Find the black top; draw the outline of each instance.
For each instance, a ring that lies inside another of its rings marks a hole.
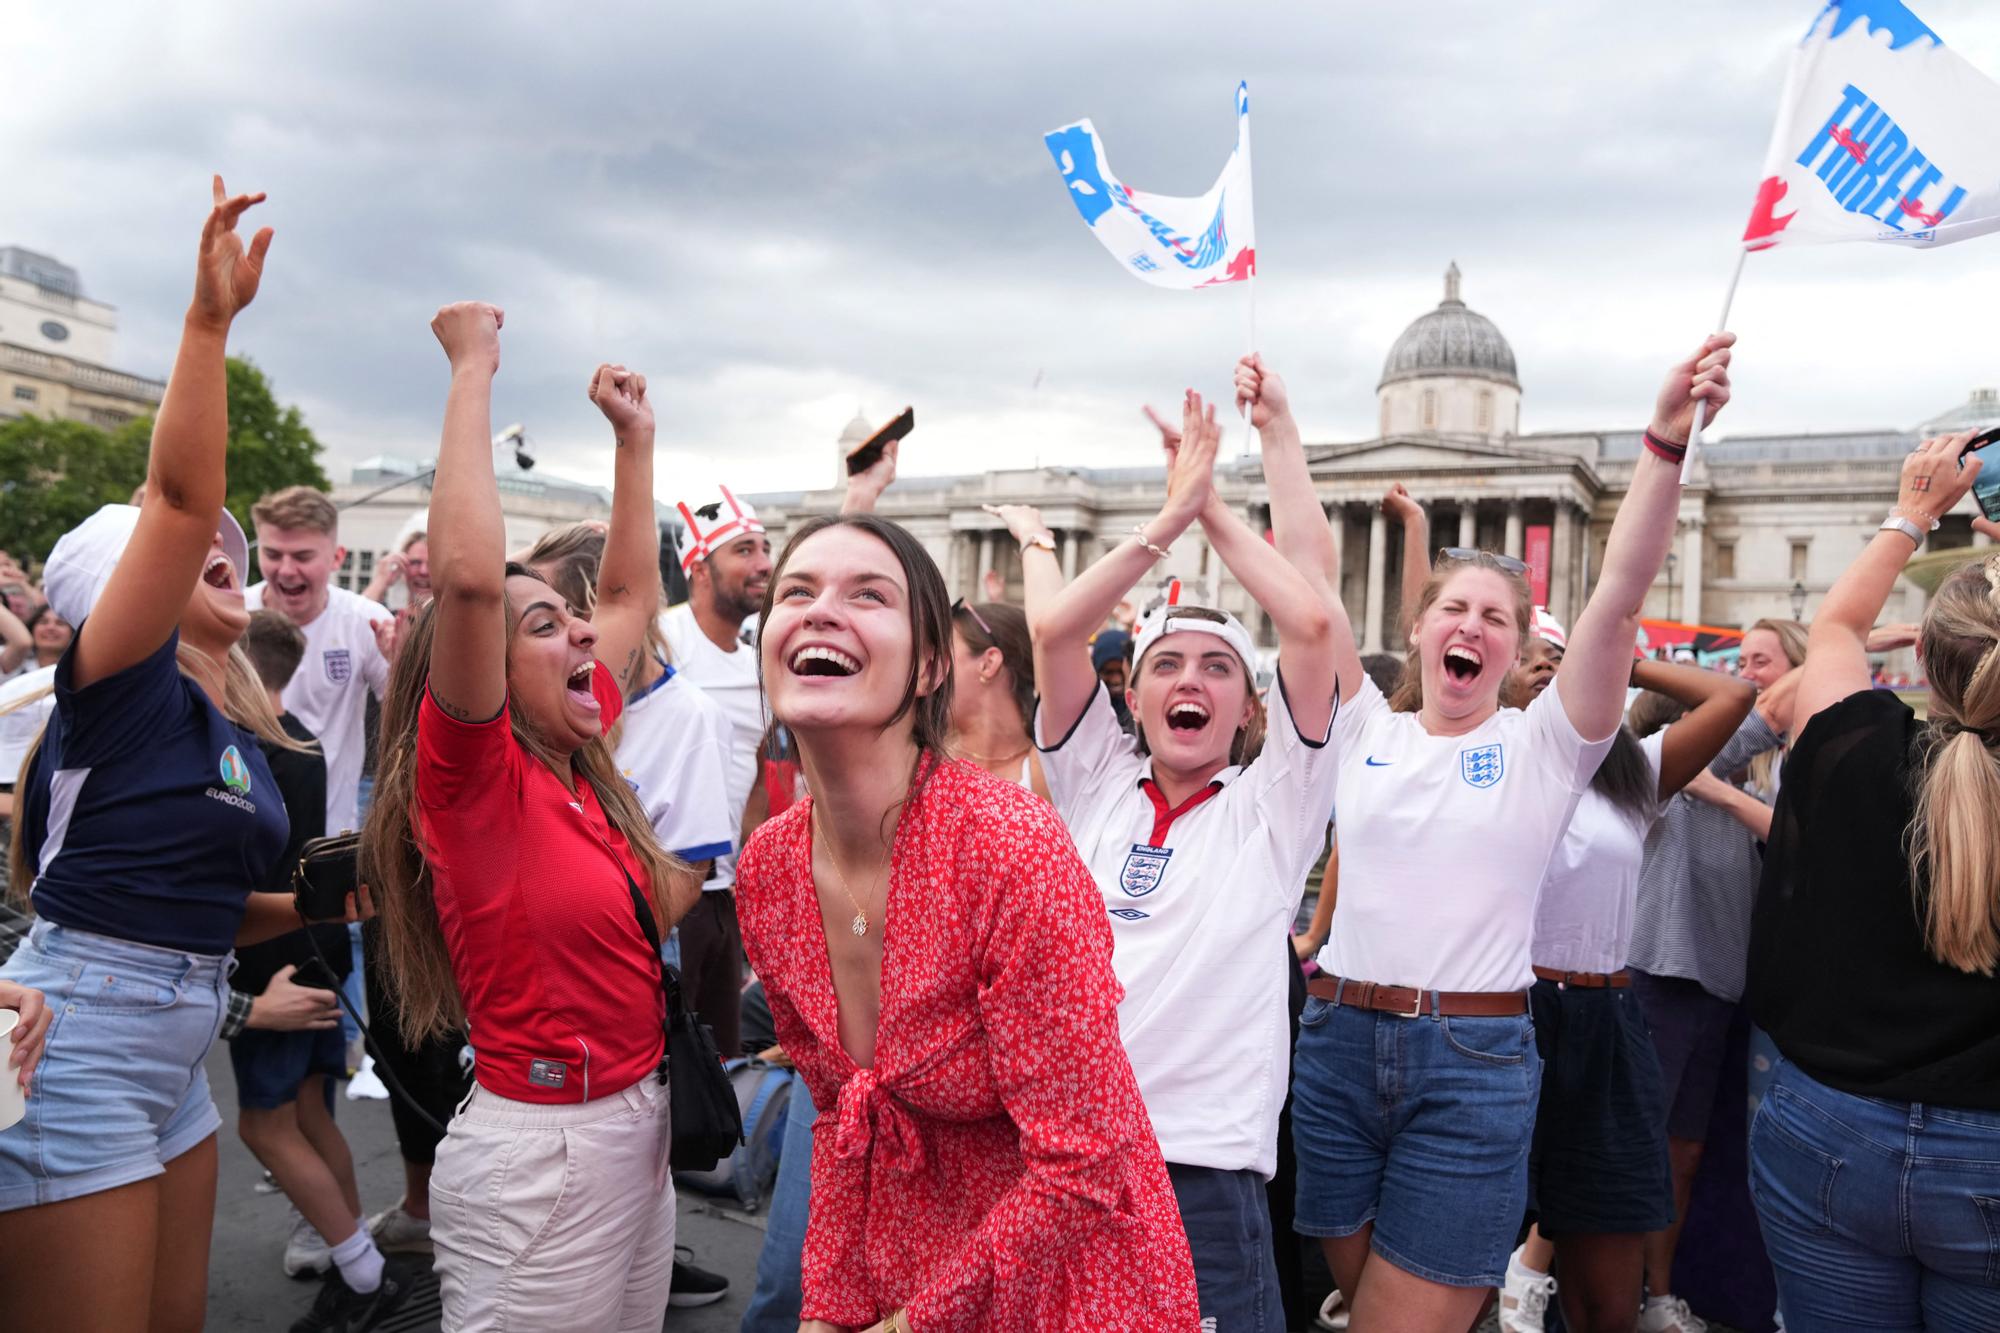
[[[291,876],[306,840],[324,835],[327,771],[323,755],[317,751],[299,752],[260,742],[282,801],[291,818],[291,835],[273,871],[273,882],[259,887],[272,892],[291,893]],[[298,985],[324,982],[307,936],[306,928],[237,951],[238,965],[229,982],[234,989],[250,994],[262,994],[276,971],[288,963],[299,969]],[[311,926],[312,936],[338,981],[350,974],[352,954],[345,924]],[[314,742],[317,738],[291,713],[279,718],[287,734],[300,742]]]
[[[1904,837],[1913,815],[1913,763],[1932,739],[1930,730],[1891,692],[1870,690],[1854,694],[1812,717],[1786,762],[1753,919],[1748,997],[1754,1020],[1770,1034],[1783,1055],[1816,1080],[1852,1094],[1969,1109],[2000,1110],[2000,978],[1965,973],[1937,961],[1927,950],[1905,858]]]

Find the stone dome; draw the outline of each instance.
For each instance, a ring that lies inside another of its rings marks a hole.
[[[857,407],[857,414],[842,430],[838,439],[839,444],[846,450],[864,443],[875,432],[875,427],[862,413],[861,409]]]
[[[1446,271],[1444,300],[1432,311],[1418,318],[1399,336],[1388,354],[1378,388],[1400,381],[1439,376],[1485,379],[1519,390],[1514,354],[1505,338],[1489,319],[1469,309],[1460,298],[1460,272],[1454,261]]]

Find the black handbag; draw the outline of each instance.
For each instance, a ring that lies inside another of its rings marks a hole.
[[[709,1171],[744,1142],[741,1110],[709,1026],[683,1004],[679,971],[661,961],[662,989],[665,999],[666,1078],[669,1086],[671,1129],[670,1167],[676,1171]],[[627,870],[626,877],[638,923],[658,960],[661,942],[653,912]]]

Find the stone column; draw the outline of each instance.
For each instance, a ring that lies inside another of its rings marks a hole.
[[[1514,500],[1507,503],[1504,539],[1504,554],[1517,559],[1523,556],[1524,523],[1524,505],[1522,501]]]
[[[1575,609],[1572,604],[1571,585],[1571,572],[1573,564],[1574,520],[1572,508],[1567,502],[1558,501],[1554,513],[1548,588],[1549,609],[1566,627],[1573,622]]]
[[[1333,592],[1336,598],[1340,595],[1341,575],[1344,567],[1345,545],[1345,506],[1338,501],[1328,507],[1328,521],[1332,537],[1334,553]]]
[[[1365,653],[1383,652],[1383,629],[1387,544],[1387,516],[1378,507],[1372,512],[1370,526],[1365,605],[1365,623],[1363,628],[1361,651]]]
[[[954,597],[958,596],[963,558],[964,533],[950,532],[947,538],[946,558],[943,573],[947,590]]]
[[[1061,560],[1065,583],[1073,581],[1077,575],[1079,560],[1079,549],[1084,539],[1085,534],[1072,530],[1061,533]]]
[[[1689,522],[1682,538],[1681,575],[1684,580],[1681,601],[1681,620],[1690,624],[1701,624],[1702,612],[1704,536],[1702,521],[1694,520]]]
[[[992,568],[995,551],[993,532],[981,531],[977,536],[977,553],[975,583],[971,593],[971,600],[983,600],[985,577]]]
[[[1461,502],[1458,518],[1458,534],[1457,545],[1462,548],[1477,548],[1477,508],[1476,501],[1468,500]]]

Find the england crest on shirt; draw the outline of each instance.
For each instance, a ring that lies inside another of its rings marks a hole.
[[[352,664],[350,651],[344,648],[323,651],[323,664],[327,679],[333,683],[345,683],[351,678]]]
[[[1120,887],[1131,897],[1145,897],[1158,887],[1172,853],[1172,849],[1134,843],[1119,876]]]
[[[1486,788],[1495,785],[1502,777],[1504,770],[1503,745],[1496,743],[1461,751],[1461,772],[1465,783],[1476,788]]]

